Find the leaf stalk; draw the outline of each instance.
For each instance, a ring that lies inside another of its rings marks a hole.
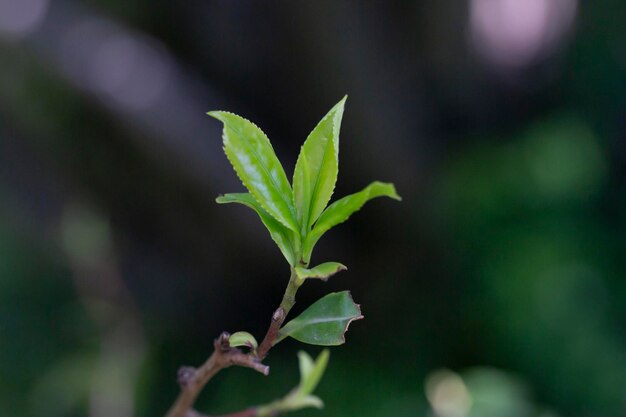
[[[267,332],[257,351],[257,356],[262,360],[266,357],[269,351],[275,343],[278,336],[278,333],[288,314],[295,304],[296,302],[296,294],[302,282],[298,278],[295,267],[291,267],[291,272],[289,280],[279,307],[274,313],[269,327]]]

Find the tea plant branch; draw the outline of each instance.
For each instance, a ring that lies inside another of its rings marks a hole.
[[[301,378],[299,384],[286,395],[282,398],[267,404],[249,408],[236,412],[213,417],[275,417],[286,412],[298,410],[302,408],[309,407],[322,408],[323,404],[322,400],[311,394],[318,384],[323,374],[328,363],[329,355],[329,350],[325,348],[315,361],[306,353],[302,351],[298,352],[299,365]],[[197,412],[193,409],[188,411],[186,417],[210,417]]]
[[[250,368],[265,375],[269,375],[269,367],[261,363],[259,359],[253,355],[243,353],[240,349],[231,347],[229,342],[230,334],[224,331],[214,342],[214,350],[210,357],[199,368],[185,367],[180,368],[178,374],[178,381],[181,388],[181,391],[177,399],[166,415],[168,417],[186,417],[189,410],[191,410],[198,395],[211,378],[223,369],[233,365],[241,366]]]
[[[215,340],[213,353],[200,368],[181,367],[178,376],[181,391],[176,401],[169,411],[166,417],[208,417],[194,410],[193,405],[198,395],[211,378],[223,369],[233,365],[251,368],[265,375],[269,374],[269,367],[262,363],[274,345],[289,337],[304,343],[321,346],[333,346],[345,343],[345,334],[351,322],[363,318],[359,305],[354,302],[349,291],[330,293],[315,302],[298,316],[285,324],[286,319],[295,303],[297,290],[310,278],[325,281],[331,276],[347,268],[339,262],[328,262],[309,268],[312,252],[316,244],[327,231],[345,221],[368,201],[378,197],[387,197],[401,201],[392,183],[373,182],[359,192],[344,197],[329,204],[336,184],[338,172],[339,132],[346,98],[344,97],[322,119],[305,140],[296,163],[291,184],[265,133],[253,123],[232,113],[221,111],[208,112],[223,123],[223,148],[229,161],[248,192],[224,194],[215,200],[220,204],[237,203],[248,207],[255,211],[289,264],[291,274],[280,304],[273,314],[267,331],[260,345],[249,332],[223,333]],[[324,402],[312,394],[327,365],[329,352],[325,349],[315,361],[305,352],[299,351],[300,383],[284,397],[268,404],[254,407],[219,417],[269,417],[307,407],[321,408]],[[247,347],[250,351],[244,352],[238,347]]]
[[[197,369],[190,367],[180,367],[178,374],[178,380],[181,390],[178,398],[168,413],[166,417],[189,417],[190,409],[197,417],[202,415],[192,409],[195,400],[208,381],[223,369],[232,365],[247,367],[257,371],[267,376],[269,372],[269,366],[260,363],[266,357],[277,338],[278,332],[289,312],[295,304],[295,296],[300,285],[295,269],[291,267],[291,275],[281,303],[272,316],[271,323],[263,340],[258,349],[246,354],[239,349],[230,346],[230,336],[229,332],[224,332],[214,341],[214,351],[204,364]],[[250,413],[252,409],[241,411],[241,413]],[[240,414],[233,414],[232,417],[236,417]],[[249,414],[241,414],[242,417]]]

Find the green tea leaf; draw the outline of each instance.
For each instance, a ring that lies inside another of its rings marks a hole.
[[[331,276],[339,272],[347,269],[344,265],[336,262],[328,262],[319,265],[313,268],[307,269],[300,267],[295,267],[296,274],[298,278],[301,282],[307,279],[312,278],[316,278],[325,281]]]
[[[401,197],[397,193],[393,184],[389,183],[384,183],[376,181],[372,183],[361,191],[344,197],[330,205],[320,216],[315,224],[311,233],[307,236],[303,246],[303,260],[309,263],[312,250],[315,245],[324,233],[333,227],[347,220],[353,213],[357,211],[368,201],[373,198],[385,196],[400,201]]]
[[[231,335],[228,340],[231,347],[239,347],[244,346],[248,347],[253,350],[257,349],[258,343],[254,337],[254,336],[247,332],[242,331],[236,332]]]
[[[215,200],[220,204],[235,203],[242,204],[253,209],[259,216],[261,220],[270,233],[271,237],[278,246],[282,254],[292,266],[297,262],[292,237],[294,233],[273,218],[270,214],[266,212],[250,193],[230,193],[219,197]]]
[[[266,211],[279,222],[295,232],[299,232],[295,218],[292,190],[283,168],[275,154],[268,138],[256,125],[241,117],[231,113],[220,111],[214,111],[207,114],[223,122],[224,126],[223,133],[224,150],[228,158],[242,182]]]
[[[312,371],[314,367],[314,363],[313,360],[309,354],[303,351],[299,351],[298,354],[299,365],[300,375],[300,385],[301,387],[308,376]]]
[[[311,394],[317,386],[326,369],[329,357],[329,351],[325,348],[314,362],[308,354],[302,351],[298,352],[301,373],[300,384],[293,389],[284,397],[271,403],[256,407],[256,417],[266,417],[275,416],[286,412],[293,411],[308,407],[323,408],[323,402],[320,398]]]
[[[349,290],[328,294],[313,304],[297,317],[289,322],[280,330],[275,344],[279,342],[288,336],[305,343],[327,346],[338,345],[345,343],[345,334],[351,322],[363,318],[359,306],[353,302]]]
[[[304,397],[299,398],[297,402],[294,403],[288,411],[293,411],[298,410],[304,408],[311,407],[319,409],[323,409],[324,405],[323,401],[318,397],[314,395],[309,395]]]
[[[294,391],[283,398],[266,405],[256,407],[256,417],[274,417],[280,414],[296,411],[305,408],[313,407],[319,409],[323,408],[324,404],[320,398],[314,395],[300,396]]]
[[[301,235],[305,235],[327,205],[332,195],[337,180],[338,166],[339,133],[346,97],[339,101],[322,119],[309,135],[302,147],[295,168],[293,182],[293,192],[297,218],[301,228]]]
[[[329,353],[328,349],[324,349],[320,354],[314,363],[310,355],[303,351],[298,352],[299,363],[300,367],[301,379],[298,391],[302,396],[306,396],[310,394],[314,391],[323,375],[329,360]]]

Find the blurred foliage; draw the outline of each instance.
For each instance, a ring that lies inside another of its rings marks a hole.
[[[625,323],[615,309],[622,301],[624,286],[620,276],[622,270],[620,250],[625,244],[623,234],[603,216],[604,207],[599,200],[606,191],[608,166],[597,139],[579,118],[556,116],[529,130],[505,146],[483,146],[471,160],[465,157],[451,168],[444,188],[459,251],[466,254],[460,262],[474,276],[476,296],[469,299],[468,310],[474,315],[473,320],[488,323],[494,338],[500,340],[498,349],[503,360],[518,360],[525,371],[547,385],[541,387],[569,399],[571,411],[600,409],[609,406],[616,410],[625,409],[626,404],[621,394],[626,357],[623,353],[624,340],[614,331]]]
[[[539,416],[548,417],[556,416],[550,410],[535,403],[526,383],[514,375],[492,368],[477,367],[464,370],[460,375],[448,370],[437,370],[429,375],[426,382],[426,394],[429,400],[434,417],[535,417]]]
[[[487,0],[400,2],[359,2],[147,1],[6,0],[0,3],[0,415],[9,417],[48,416],[161,416],[178,393],[174,375],[180,365],[195,365],[206,359],[216,334],[245,328],[259,338],[282,293],[289,273],[262,227],[245,207],[228,214],[213,202],[219,191],[239,189],[220,150],[220,130],[203,114],[211,108],[229,108],[265,127],[286,166],[293,166],[299,145],[330,104],[348,93],[351,106],[343,121],[338,196],[364,186],[359,179],[378,177],[395,183],[405,202],[397,206],[373,203],[317,246],[316,264],[338,253],[350,269],[327,283],[315,281],[300,293],[293,317],[325,293],[350,289],[362,304],[365,321],[350,331],[351,345],[338,348],[316,394],[325,400],[326,410],[302,410],[293,416],[427,416],[435,413],[429,388],[435,370],[445,368],[443,398],[467,417],[621,416],[626,413],[625,253],[626,244],[626,1],[550,1],[550,5],[576,5],[573,23],[553,44],[525,64],[496,64],[470,34],[478,12],[506,4],[547,6],[543,0],[513,1]],[[268,380],[243,368],[221,373],[200,397],[198,409],[213,413],[226,412],[278,398],[298,382],[294,343],[286,340],[267,360],[273,371]],[[507,30],[535,28],[537,7],[517,13],[497,41],[529,40]],[[44,5],[42,18],[24,19],[38,5]],[[40,24],[27,35],[15,29],[34,22]]]

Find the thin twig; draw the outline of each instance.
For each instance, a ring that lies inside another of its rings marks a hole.
[[[210,417],[199,413],[192,408],[195,401],[200,392],[212,377],[224,368],[234,365],[251,368],[265,375],[269,375],[269,367],[261,363],[272,347],[278,335],[280,329],[287,315],[295,303],[295,296],[299,286],[295,272],[292,267],[290,279],[279,307],[274,313],[268,330],[261,344],[256,352],[247,354],[238,349],[230,347],[229,340],[231,334],[224,332],[214,341],[214,351],[204,364],[197,369],[190,367],[180,367],[178,374],[178,380],[182,390],[177,399],[168,412],[166,417]],[[250,408],[232,414],[224,415],[219,417],[255,417],[257,413],[257,408]]]
[[[260,359],[264,359],[267,355],[272,346],[285,319],[286,315],[284,309],[280,306],[274,313],[269,327],[267,332],[257,351],[257,354]]]
[[[209,380],[222,369],[234,365],[248,367],[266,375],[269,374],[269,367],[261,363],[258,358],[248,354],[244,354],[240,349],[230,348],[229,341],[230,334],[224,332],[214,341],[214,351],[204,364],[196,369],[188,367],[181,367],[178,374],[178,380],[181,387],[181,392],[176,401],[167,413],[166,417],[187,417],[199,393]]]

